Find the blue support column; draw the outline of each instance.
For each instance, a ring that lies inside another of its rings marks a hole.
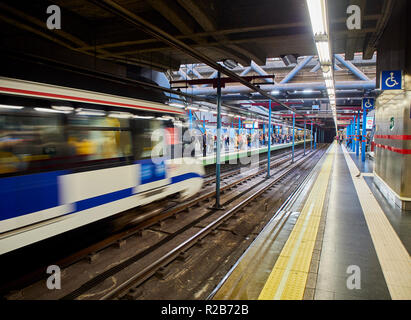
[[[313,148],[313,137],[314,139],[313,132],[313,124],[311,121],[311,142],[310,140],[311,144],[311,148],[310,146],[311,152]]]
[[[353,129],[353,152],[357,151],[356,150],[356,126],[357,118],[358,117],[354,116]]]
[[[304,157],[306,154],[306,120],[304,120]]]
[[[267,171],[267,178],[271,177],[270,176],[270,162],[271,144],[271,99],[269,102],[269,122],[268,137],[269,135],[268,144],[268,154]]]
[[[238,134],[240,134],[241,126],[241,119],[239,116],[239,121],[238,130]]]
[[[190,108],[189,111],[189,129],[192,129],[192,112]]]
[[[352,134],[352,120],[350,120],[350,149],[352,152],[352,137],[353,139]]]
[[[292,161],[294,164],[294,157],[295,141],[295,114],[293,111],[293,130],[292,145]]]
[[[366,141],[366,137],[367,133],[366,132],[367,112],[365,108],[363,110],[363,119],[362,136],[362,141],[361,154],[361,158],[364,163],[365,161],[365,157]]]
[[[216,199],[215,208],[219,209],[220,207],[220,166],[221,158],[220,160],[221,154],[221,143],[220,145],[221,137],[221,83],[220,72],[218,72],[217,89],[217,141],[216,168]]]
[[[316,150],[317,140],[317,136],[318,130],[316,127],[315,129],[314,144],[314,150]]]
[[[356,156],[359,156],[360,138],[360,133],[361,135],[360,128],[360,122],[361,116],[360,118],[360,113],[359,111],[357,118],[357,135],[356,139],[357,137],[356,148]]]

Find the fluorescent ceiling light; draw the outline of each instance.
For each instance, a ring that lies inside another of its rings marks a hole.
[[[314,36],[319,35],[327,35],[328,33],[328,27],[327,16],[326,11],[325,0],[307,0],[307,4],[309,12],[312,28]]]
[[[319,58],[319,60],[322,65],[327,64],[331,64],[331,58],[329,42],[327,41],[318,41],[320,42],[316,42],[317,50]]]
[[[328,72],[323,72],[323,77],[326,79],[332,80],[333,76],[332,78],[332,73],[330,69]]]
[[[5,109],[14,109],[19,110],[25,108],[22,106],[18,106],[4,105],[0,105],[0,108]]]
[[[304,90],[303,91],[304,94],[312,93],[314,91],[311,89],[306,89]]]
[[[205,109],[199,109],[199,111],[204,112],[209,112],[209,110]]]
[[[274,90],[270,92],[272,93],[270,94],[274,95],[278,95],[280,92],[279,90]]]
[[[45,108],[35,108],[33,109],[39,112],[54,113],[60,113],[67,114],[72,112],[70,111],[64,111],[51,109]]]
[[[332,88],[328,88],[327,91],[328,95],[331,96],[335,95],[335,90]]]
[[[191,110],[196,111],[200,109],[193,107],[192,107],[187,107],[188,110]]]
[[[331,80],[327,80],[329,79],[325,80],[326,86],[328,88],[333,88],[334,86],[334,82]]]

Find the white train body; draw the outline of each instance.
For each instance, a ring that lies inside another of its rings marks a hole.
[[[202,188],[204,170],[201,160],[192,159],[172,159],[160,156],[153,158],[150,154],[153,148],[149,133],[168,124],[167,128],[173,130],[170,119],[184,116],[185,111],[162,104],[62,87],[4,78],[0,78],[0,164],[0,255],[136,207],[150,203],[174,194],[180,194],[183,199],[194,195]]]

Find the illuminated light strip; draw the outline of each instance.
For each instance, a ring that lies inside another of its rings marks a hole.
[[[115,106],[119,106],[133,108],[147,109],[149,110],[166,112],[171,113],[185,114],[185,112],[179,112],[177,111],[158,108],[141,106],[116,102],[85,98],[57,94],[42,92],[26,90],[3,87],[0,87],[0,91],[13,93],[17,93],[26,95],[30,95],[62,99],[78,101],[93,103],[108,105]]]

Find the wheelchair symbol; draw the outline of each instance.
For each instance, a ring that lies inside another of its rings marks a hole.
[[[386,79],[385,83],[387,87],[391,88],[396,86],[399,84],[396,80],[395,81],[394,74],[392,71],[390,74],[390,77]]]
[[[367,102],[365,102],[364,106],[366,107],[364,108],[368,108],[367,109],[372,107],[372,104],[368,98]]]

